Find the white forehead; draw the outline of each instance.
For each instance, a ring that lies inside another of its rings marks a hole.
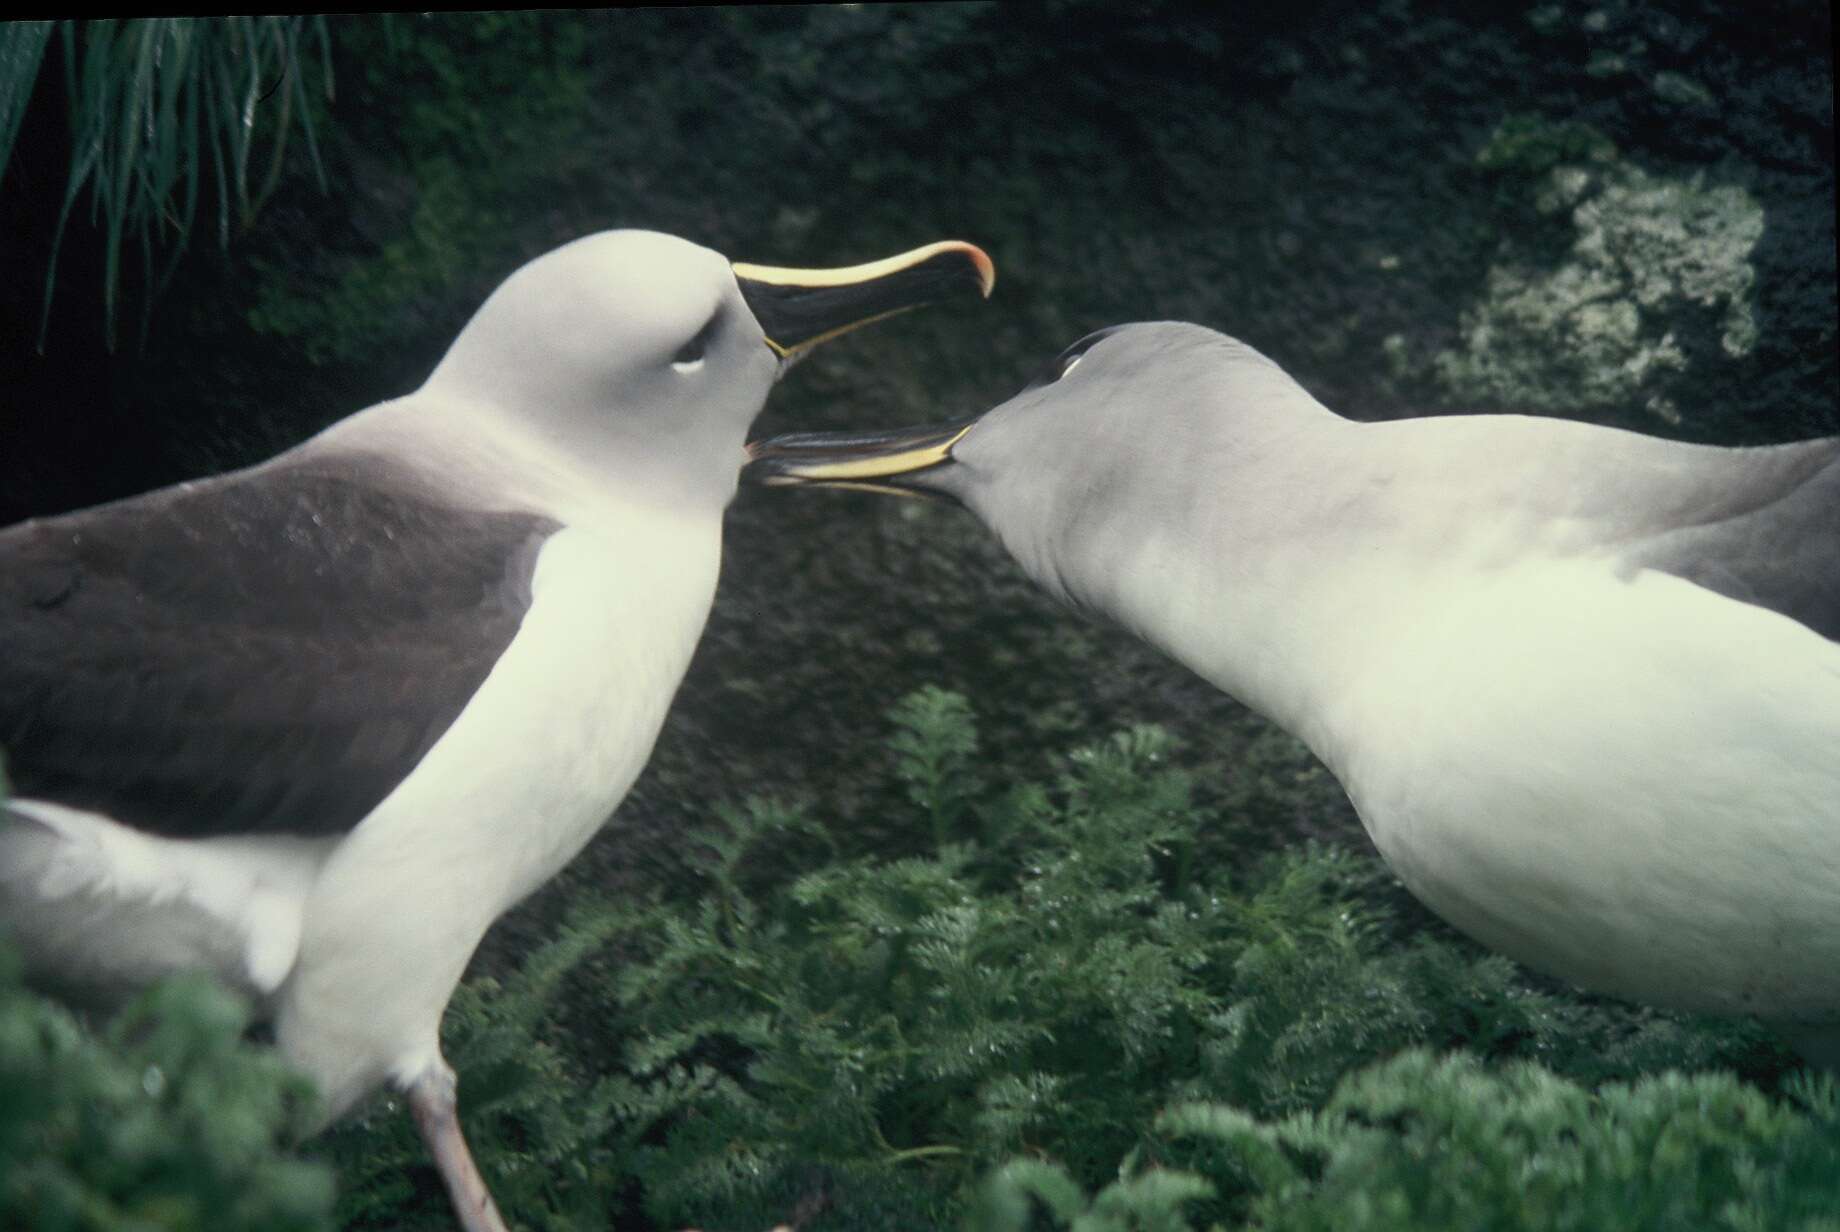
[[[698,327],[736,286],[730,263],[718,253],[678,237],[644,230],[615,230],[589,235],[538,257],[512,274],[491,298],[511,301],[519,312],[546,320],[558,311],[625,334],[667,336]]]
[[[593,234],[542,255],[515,271],[492,293],[456,339],[428,381],[432,389],[460,392],[467,399],[529,409],[546,402],[569,406],[598,405],[641,373],[668,370],[672,355],[707,324],[727,300],[741,298],[731,266],[722,255],[680,238],[652,232],[627,230]]]

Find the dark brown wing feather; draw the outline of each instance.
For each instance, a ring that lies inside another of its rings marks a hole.
[[[176,837],[247,833],[329,834],[350,829],[401,781],[456,717],[514,635],[526,607],[537,548],[558,524],[537,515],[459,509],[375,455],[307,456],[0,531],[0,747],[16,794],[96,811],[143,830]]]

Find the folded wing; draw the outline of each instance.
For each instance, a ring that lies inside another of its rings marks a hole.
[[[0,748],[16,795],[100,813],[142,831],[179,838],[242,833],[322,835],[348,831],[399,783],[454,720],[513,637],[526,606],[537,549],[557,524],[538,515],[465,509],[378,455],[295,452],[266,466],[0,531]]]

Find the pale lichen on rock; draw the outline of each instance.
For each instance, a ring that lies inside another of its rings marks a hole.
[[[1433,367],[1450,400],[1536,411],[1578,411],[1640,404],[1666,422],[1680,420],[1664,384],[1689,366],[1677,333],[1685,312],[1716,310],[1720,347],[1732,359],[1750,354],[1759,338],[1751,297],[1756,277],[1751,254],[1764,233],[1764,206],[1740,183],[1709,183],[1703,170],[1675,179],[1608,156],[1598,145],[1583,159],[1544,167],[1530,185],[1537,215],[1569,214],[1571,245],[1557,265],[1538,262],[1521,236],[1505,239],[1478,298],[1462,315],[1459,344],[1436,355]],[[1504,125],[1477,160],[1492,171],[1534,161],[1536,147],[1526,120]],[[1503,156],[1504,145],[1526,157]]]

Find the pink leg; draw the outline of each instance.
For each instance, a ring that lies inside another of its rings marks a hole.
[[[444,1182],[464,1232],[509,1232],[468,1150],[457,1116],[455,1074],[443,1063],[421,1074],[406,1092],[416,1123]]]

